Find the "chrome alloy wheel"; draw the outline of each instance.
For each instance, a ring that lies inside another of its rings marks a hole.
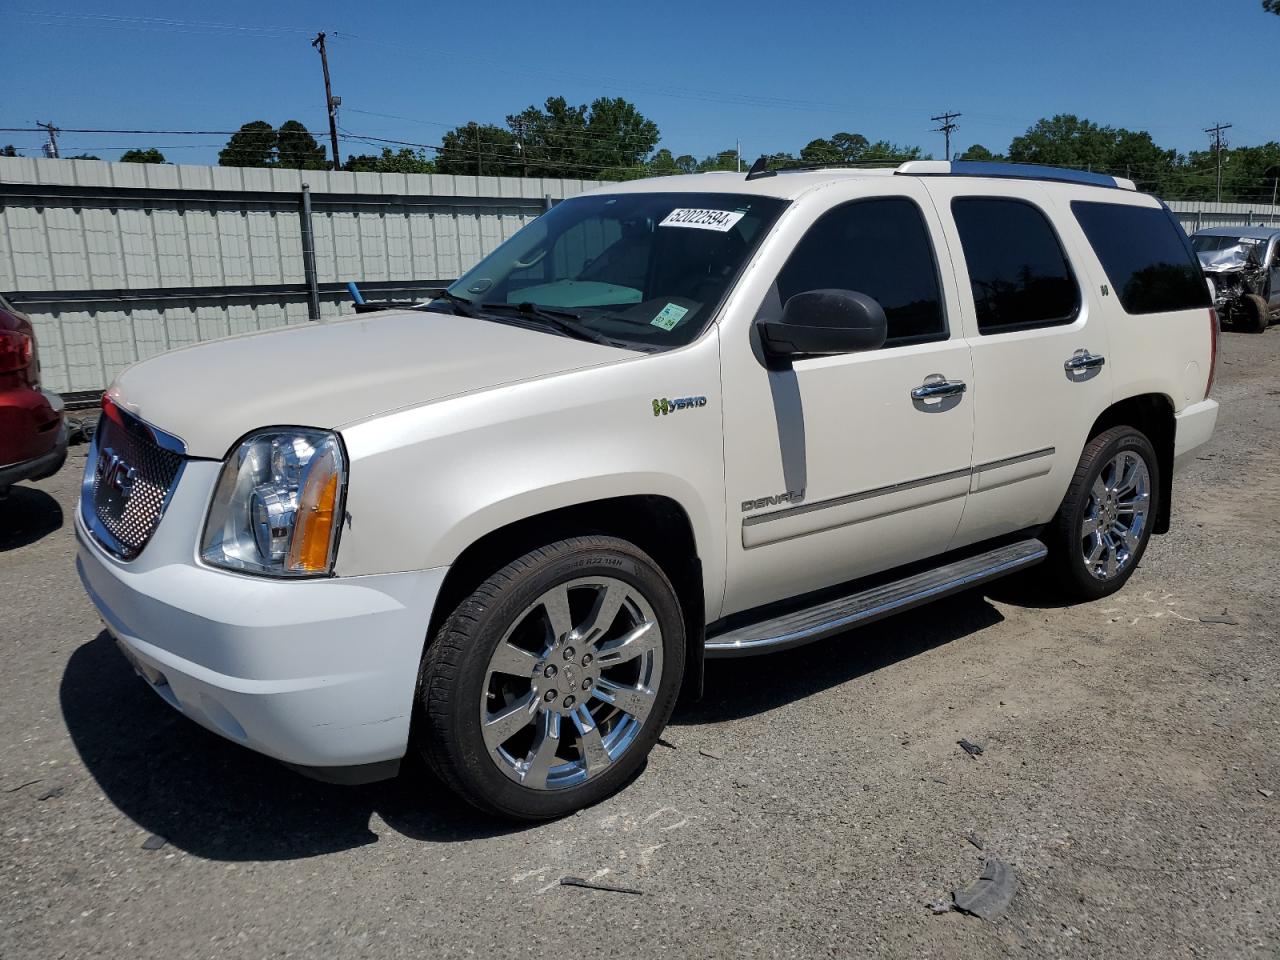
[[[649,602],[630,583],[604,576],[575,579],[547,590],[514,619],[489,660],[480,705],[481,728],[487,752],[509,778],[532,789],[555,790],[580,784],[603,773],[633,744],[656,701],[662,673],[662,632]]]
[[[1133,564],[1145,531],[1151,502],[1150,472],[1143,458],[1131,450],[1118,452],[1105,466],[1092,486],[1081,528],[1082,557],[1086,568],[1093,577],[1103,581],[1114,579]]]

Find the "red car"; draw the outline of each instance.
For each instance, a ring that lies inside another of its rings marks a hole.
[[[38,354],[31,322],[0,296],[0,496],[5,495],[12,484],[25,480],[37,480],[53,475],[62,467],[67,455],[68,431],[63,414],[63,404],[59,395],[40,389]]]

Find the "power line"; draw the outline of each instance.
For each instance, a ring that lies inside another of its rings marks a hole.
[[[945,112],[944,114],[929,118],[934,122],[938,122],[942,125],[935,129],[934,132],[943,132],[945,139],[945,159],[950,162],[951,156],[951,133],[959,127],[953,121],[963,114],[952,112]]]

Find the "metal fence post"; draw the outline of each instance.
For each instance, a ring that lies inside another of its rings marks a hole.
[[[315,321],[320,319],[319,293],[315,257],[311,198],[309,184],[302,183],[300,226],[305,280],[308,287],[309,319]]]
[[[1197,210],[1195,216],[1195,230],[1198,231],[1202,228],[1203,214],[1202,210]]]
[[[552,207],[552,198],[550,194],[544,194],[543,204],[544,208],[544,212],[549,211]]]

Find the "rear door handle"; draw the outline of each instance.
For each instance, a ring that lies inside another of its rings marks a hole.
[[[1105,363],[1105,356],[1092,354],[1086,349],[1080,349],[1075,351],[1071,358],[1064,362],[1064,369],[1069,373],[1102,367]]]
[[[967,388],[966,382],[948,380],[940,374],[932,374],[927,377],[922,385],[911,390],[910,395],[913,400],[923,400],[956,396],[964,393]]]

